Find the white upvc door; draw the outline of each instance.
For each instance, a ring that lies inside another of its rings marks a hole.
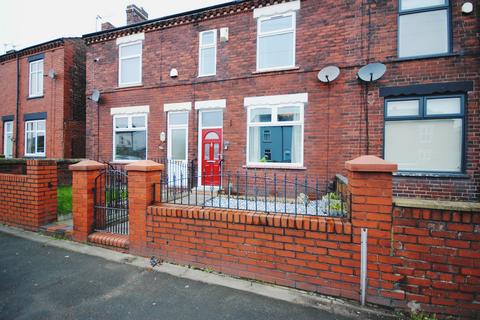
[[[187,187],[189,178],[188,173],[188,112],[183,111],[181,112],[168,112],[168,138],[167,142],[168,146],[167,154],[168,162],[167,160],[168,183],[170,186],[181,187]]]
[[[12,158],[13,154],[13,121],[7,121],[5,122],[4,123],[4,154],[6,158]]]

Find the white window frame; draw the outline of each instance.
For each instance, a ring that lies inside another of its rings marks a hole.
[[[268,105],[263,105],[249,106],[247,110],[247,135],[246,158],[246,166],[278,168],[303,168],[304,158],[304,103],[284,103],[286,104]],[[301,126],[301,131],[300,161],[295,163],[272,163],[254,162],[250,162],[250,136],[249,132],[251,127],[273,127],[275,126]],[[300,111],[300,119],[293,121],[278,121],[278,109],[284,107],[299,107]],[[251,122],[251,111],[256,109],[272,109],[272,121],[268,122]]]
[[[44,72],[43,74],[44,64],[44,59],[40,59],[29,62],[29,97],[32,98],[37,97],[41,97],[44,95],[43,92],[43,78]],[[37,85],[37,90],[35,93],[33,90],[32,81],[35,81]],[[33,71],[33,66],[37,66],[37,71]],[[40,63],[41,64],[41,68],[39,68]]]
[[[217,55],[217,29],[213,29],[209,30],[203,31],[199,33],[199,53],[198,57],[199,61],[198,66],[198,77],[214,76],[216,75]],[[201,74],[202,66],[202,49],[208,49],[210,48],[214,48],[214,72],[210,74]],[[202,35],[209,32],[213,32],[214,34],[214,40],[213,44],[207,45],[202,45]]]
[[[46,120],[44,119],[40,119],[38,120],[33,120],[25,121],[24,124],[25,137],[24,144],[24,151],[25,156],[45,156],[47,147],[46,126]],[[28,153],[27,144],[27,137],[30,132],[34,132],[35,148],[35,152],[33,153]],[[39,152],[37,151],[38,147],[37,138],[38,140],[38,134],[39,132],[43,132],[44,136],[44,150],[43,152]],[[38,123],[44,121],[44,125],[45,129],[43,130],[38,130]],[[27,128],[29,123],[34,123],[34,127],[33,131],[28,131]]]
[[[296,66],[296,12],[291,10],[291,12],[263,17],[257,18],[257,43],[256,56],[257,54],[256,63],[256,71],[261,72],[291,69]],[[286,34],[293,33],[293,43],[292,47],[293,55],[293,60],[291,65],[279,66],[267,68],[260,68],[260,51],[259,53],[260,46],[260,38],[265,37]],[[261,33],[261,22],[269,20],[274,18],[281,17],[285,17],[290,15],[292,18],[292,28],[290,28],[274,31]]]
[[[168,119],[167,122],[167,157],[169,160],[172,159],[172,148],[171,150],[172,142],[172,129],[186,129],[186,137],[185,156],[186,154],[185,160],[180,160],[186,162],[184,163],[188,163],[188,159],[189,153],[188,155],[189,141],[189,111],[169,111],[167,114]],[[171,124],[170,118],[172,114],[183,114],[184,112],[187,116],[187,120],[185,124]],[[175,159],[173,160],[177,160],[179,159]]]
[[[6,158],[10,158],[13,157],[13,130],[14,125],[13,120],[8,120],[10,121],[5,121],[3,122],[4,134],[4,152],[3,152]],[[12,155],[8,156],[7,155],[8,152],[7,147],[7,139],[9,139],[8,135],[11,135],[12,145]],[[8,125],[10,128],[10,130],[7,130]]]
[[[138,40],[136,41],[135,41],[124,43],[118,45],[118,81],[118,86],[121,87],[126,87],[140,85],[142,84],[143,63],[142,59],[143,53],[143,44],[142,40]],[[137,82],[127,82],[123,83],[121,82],[122,76],[122,60],[130,59],[132,58],[136,58],[138,57],[140,61],[139,75],[139,81]],[[121,50],[123,47],[127,47],[133,45],[138,45],[136,44],[140,44],[141,49],[139,54],[131,55],[122,57],[121,54]]]
[[[121,163],[129,163],[138,161],[147,160],[148,158],[148,113],[127,113],[123,114],[114,114],[112,119],[113,139],[112,157],[114,162]],[[146,150],[145,159],[134,160],[116,159],[116,132],[131,132],[133,131],[145,131],[146,137]],[[145,117],[145,128],[132,128],[132,117],[143,116]],[[116,118],[124,118],[128,118],[128,128],[116,128]]]

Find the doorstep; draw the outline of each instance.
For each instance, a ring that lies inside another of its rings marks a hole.
[[[70,219],[58,219],[58,221],[39,227],[39,231],[45,235],[57,238],[65,238],[71,240],[72,240],[73,226],[72,220],[70,216]]]
[[[89,243],[103,247],[110,248],[116,250],[128,250],[129,246],[129,236],[127,235],[116,234],[105,232],[94,232],[88,236]]]

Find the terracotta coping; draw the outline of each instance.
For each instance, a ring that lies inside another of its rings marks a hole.
[[[407,198],[395,197],[393,200],[395,206],[400,207],[420,208],[424,209],[443,210],[459,211],[472,212],[480,212],[480,203],[468,202],[446,201],[433,200],[425,199]]]
[[[378,157],[371,155],[364,155],[349,161],[345,162],[345,168],[350,171],[369,172],[395,172],[398,168],[397,164],[392,163],[384,160]]]
[[[126,171],[139,171],[144,172],[159,171],[163,171],[164,169],[164,165],[150,160],[144,160],[140,161],[134,162],[125,166]]]
[[[106,167],[108,165],[100,163],[96,161],[90,160],[84,160],[80,162],[72,165],[69,165],[69,170],[74,171],[90,171],[102,169]]]

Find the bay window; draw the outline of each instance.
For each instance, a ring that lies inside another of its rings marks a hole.
[[[275,166],[303,166],[303,104],[294,105],[258,106],[248,108],[247,161],[247,165],[256,165],[261,164]]]
[[[147,156],[147,118],[146,114],[134,114],[130,115],[118,115],[114,116],[114,160],[126,161],[139,160],[146,160]]]
[[[398,54],[400,58],[417,57],[446,54],[450,52],[450,16],[448,0],[399,0],[399,6],[398,33]]]
[[[25,121],[25,156],[45,156],[45,148],[46,120],[37,120],[33,121]]]
[[[464,95],[455,96],[428,96],[385,100],[385,137],[384,156],[386,160],[398,163],[399,171],[460,173],[463,169],[464,119]]]

